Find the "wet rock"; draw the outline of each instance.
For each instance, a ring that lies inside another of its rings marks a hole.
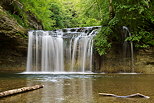
[[[0,7],[0,50],[1,48],[0,53],[0,68],[3,68],[4,66],[8,68],[9,68],[8,65],[13,66],[13,65],[17,65],[18,63],[22,63],[21,57],[27,54],[26,53],[27,47],[26,49],[27,43],[26,35],[27,33],[27,29],[26,29],[18,24],[16,20],[9,15],[2,7],[1,5]]]

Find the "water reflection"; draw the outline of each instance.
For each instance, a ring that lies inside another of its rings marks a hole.
[[[11,89],[18,88],[26,86],[30,86],[38,84],[45,85],[44,88],[12,96],[4,98],[0,98],[0,103],[154,103],[154,81],[154,75],[101,75],[39,75],[12,75],[8,74],[10,75],[0,75],[0,91],[3,91]],[[141,99],[135,98],[129,99],[119,98],[115,98],[103,97],[98,95],[99,92],[111,93],[119,95],[127,95],[139,92],[145,95],[150,96],[150,99]]]
[[[34,93],[34,90],[32,95],[35,95],[35,97],[33,97],[33,100],[31,97],[27,97],[27,103],[29,103],[34,102],[35,98],[38,98],[40,100],[36,103],[88,103],[92,101],[93,94],[92,90],[93,90],[92,82],[92,78],[66,78],[54,78],[47,77],[49,78],[38,78],[34,81],[31,81],[30,78],[27,78],[27,86],[31,86],[39,83],[45,85],[43,89],[37,90],[37,92],[35,91]]]

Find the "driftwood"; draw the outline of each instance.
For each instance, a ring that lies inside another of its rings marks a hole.
[[[25,92],[34,90],[39,89],[44,87],[44,85],[34,85],[36,86],[27,87],[23,87],[18,89],[14,89],[2,92],[0,92],[0,98],[3,97],[4,97],[16,94]]]
[[[124,98],[151,98],[149,96],[145,96],[145,95],[138,93],[125,96],[121,96],[113,94],[103,93],[99,93],[99,95],[104,96],[111,97]]]

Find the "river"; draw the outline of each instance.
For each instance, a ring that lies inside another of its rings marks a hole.
[[[26,86],[32,86],[37,84],[41,84],[45,87],[41,89],[28,92],[19,94],[12,96],[1,98],[0,99],[0,103],[154,103],[154,75],[136,74],[24,74],[10,73],[12,74],[1,73],[0,76],[0,90],[1,92],[6,90],[18,88]],[[105,97],[101,96],[97,93],[103,93],[111,93],[119,95],[127,95],[136,93],[140,93],[146,95],[150,97],[149,99],[139,98],[125,98]]]

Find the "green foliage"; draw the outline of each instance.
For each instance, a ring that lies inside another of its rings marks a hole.
[[[102,1],[100,0],[87,0],[85,1],[91,2],[89,7],[86,12],[85,15],[92,14],[90,13],[94,12],[93,18],[96,15],[102,18],[100,18],[102,22],[102,29],[100,33],[95,37],[95,45],[96,49],[100,55],[105,54],[111,45],[111,43],[109,42],[117,41],[121,40],[121,34],[123,34],[122,26],[127,26],[129,29],[132,35],[132,37],[129,37],[125,39],[128,41],[133,41],[133,44],[134,42],[136,48],[146,48],[152,46],[154,46],[154,28],[153,30],[154,22],[154,14],[153,10],[154,10],[153,4],[154,6],[154,1],[150,0],[113,0],[110,5],[109,0]],[[115,15],[114,14],[112,18],[110,18],[110,14],[112,13],[113,11]],[[109,10],[110,6],[112,6],[113,10],[112,12]],[[101,3],[104,2],[104,4]]]
[[[20,2],[16,1],[12,1],[12,3],[8,4],[9,5],[8,8],[3,8],[6,9],[7,14],[9,15],[16,20],[17,20],[17,21],[20,25],[24,27],[28,27],[27,20],[27,16],[25,12],[20,8],[22,8],[22,4]],[[4,2],[9,3],[9,1],[6,1]],[[5,5],[8,6],[5,4],[3,5]]]
[[[108,16],[107,12],[104,12],[108,10],[107,4],[108,5],[109,4],[108,1],[109,0],[84,0],[81,2],[82,4],[83,11],[81,12],[83,12],[85,16],[97,19],[98,20],[102,20]]]
[[[55,21],[51,19],[50,18],[52,14],[52,12],[48,9],[50,9],[50,5],[51,1],[49,0],[38,0],[40,1],[36,0],[20,0],[24,5],[24,9],[27,11],[29,11],[33,13],[37,18],[39,20],[42,22],[44,29],[48,30],[53,28],[51,27],[54,25]]]
[[[29,15],[33,15],[38,21],[39,23],[43,25],[43,29],[46,30],[50,30],[62,28],[80,27],[85,26],[93,26],[100,25],[100,23],[102,19],[103,18],[98,15],[101,14],[100,9],[101,8],[97,8],[95,9],[95,5],[101,5],[98,3],[94,3],[91,8],[90,8],[88,7],[89,3],[93,1],[89,0],[48,0],[18,0],[13,2],[17,3],[18,4],[14,6],[15,8],[15,14],[13,11],[12,16],[23,26],[29,28],[31,28],[29,24]],[[97,12],[93,12],[94,9]],[[94,1],[96,2],[98,0]],[[85,2],[88,1],[90,1],[89,2]],[[93,10],[89,10],[91,9]]]
[[[63,20],[62,12],[61,5],[55,2],[52,2],[50,5],[50,10],[52,13],[51,17],[49,18],[55,21],[54,26],[53,24],[54,29],[61,28],[63,28],[64,27]]]
[[[100,20],[98,20],[98,15],[97,17],[89,16],[93,14],[89,14],[88,17],[85,12],[84,14],[84,11],[86,7],[83,5],[81,0],[46,0],[20,0],[24,5],[24,7],[25,11],[29,11],[33,13],[39,21],[43,24],[43,28],[46,30],[50,30],[62,28],[66,28],[86,26],[91,26],[100,25]]]
[[[24,27],[27,27],[27,25],[25,21],[26,21],[24,18],[24,20],[17,15],[13,14],[11,16],[16,19],[18,23]]]
[[[103,55],[107,53],[107,52],[110,48],[111,47],[111,43],[109,43],[109,36],[111,35],[108,35],[112,33],[112,29],[108,26],[104,27],[103,26],[101,30],[94,39],[95,41],[95,45],[94,43],[95,47],[95,48],[99,54],[99,55]]]
[[[75,27],[82,27],[93,26],[97,26],[101,24],[101,21],[102,17],[100,17],[100,13],[101,13],[99,9],[94,7],[98,7],[95,5],[97,5],[96,0],[92,1],[94,0],[76,0],[76,2],[75,1],[71,0],[74,2],[76,3],[74,3],[72,4],[75,5],[70,8],[74,9],[71,11],[74,11],[75,15],[73,16],[72,21],[76,22],[73,24],[76,24],[72,26]]]
[[[135,46],[138,48],[147,48],[153,45],[154,45],[154,35],[149,32],[148,32],[144,30],[142,31],[143,30],[139,31],[139,33],[138,34],[134,33],[135,34],[137,34],[130,37],[128,37],[127,36],[126,41],[133,41],[133,43],[137,44]]]
[[[116,18],[118,22],[117,21],[116,26],[115,23],[111,23],[117,27],[114,28],[116,29],[115,34],[118,35],[120,34],[121,30],[118,28],[121,27],[124,25],[126,25],[129,29],[131,31],[132,37],[129,37],[125,40],[132,40],[135,45],[135,47],[140,48],[146,48],[152,46],[154,41],[153,32],[152,26],[154,25],[153,18],[154,14],[152,12],[152,4],[151,6],[152,1],[150,0],[139,0],[135,1],[131,0],[127,0],[127,2],[122,2],[122,0],[119,0],[114,2],[115,12],[116,15],[115,16],[113,19],[115,19]],[[116,31],[120,31],[118,32],[116,32]]]
[[[99,21],[94,18],[90,18],[81,16],[82,17],[75,18],[73,19],[77,21],[77,26],[82,27],[95,26],[99,26],[100,25],[100,21]]]

